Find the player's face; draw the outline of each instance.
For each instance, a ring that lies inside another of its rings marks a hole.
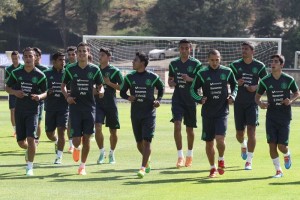
[[[75,51],[68,51],[67,53],[69,62],[71,63],[75,63],[77,59],[77,57]]]
[[[254,52],[248,45],[243,45],[242,48],[242,57],[245,58],[251,58],[253,56]]]
[[[109,62],[110,56],[109,56],[104,52],[100,52],[99,55],[99,60],[100,64],[107,64]]]
[[[190,55],[191,49],[191,45],[188,43],[182,43],[181,45],[180,43],[179,50],[181,57],[188,57]]]
[[[23,60],[25,64],[25,66],[34,66],[36,57],[35,56],[35,52],[33,51],[25,51],[23,54]]]
[[[39,54],[35,52],[35,65],[36,65],[40,64],[41,56],[40,54],[39,56]]]
[[[220,55],[211,55],[213,54],[209,55],[208,60],[209,65],[214,69],[217,69],[219,67],[221,58],[220,59]]]
[[[88,47],[84,46],[79,46],[77,50],[77,57],[78,61],[84,62],[88,61],[89,50]]]
[[[135,70],[139,70],[142,66],[143,65],[138,56],[136,56],[133,61],[132,64],[133,62],[133,69]]]
[[[19,56],[17,55],[13,55],[11,56],[12,62],[14,65],[18,65],[19,63]]]
[[[65,64],[65,56],[60,56],[57,58],[58,59],[53,61],[53,65],[55,68],[60,70],[63,69],[63,68]]]
[[[271,68],[272,74],[274,72],[278,72],[282,70],[283,64],[284,63],[281,64],[279,60],[279,58],[274,57],[276,58],[271,59]]]

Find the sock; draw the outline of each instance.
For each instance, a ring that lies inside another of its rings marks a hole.
[[[218,161],[224,161],[224,157],[218,157]]]
[[[100,153],[104,153],[105,151],[105,149],[103,147],[101,150],[100,148]]]
[[[85,163],[82,162],[79,167],[81,168],[85,168]]]
[[[241,148],[247,148],[247,140],[245,140],[241,143],[239,144],[241,144]]]
[[[63,152],[63,151],[58,150],[57,152],[57,156],[58,158],[62,158]]]
[[[143,166],[141,166],[141,170],[145,171],[145,167]]]
[[[281,171],[280,163],[279,158],[278,156],[277,158],[273,159],[272,160],[276,171],[280,170]]]
[[[13,130],[16,131],[16,126],[13,126]]]
[[[189,157],[193,157],[193,150],[188,150],[187,153],[188,158]]]
[[[255,153],[251,152],[248,152],[247,154],[247,158],[246,162],[252,163],[253,155]]]
[[[57,146],[58,140],[58,139],[56,139],[55,143]]]
[[[72,139],[70,139],[69,142],[69,146],[72,147],[73,147]]]
[[[184,158],[182,157],[184,157],[183,150],[178,150],[178,157]]]
[[[27,169],[33,169],[33,162],[29,162],[28,160],[27,165]]]
[[[73,147],[77,150],[81,150],[81,146],[79,145],[78,147]]]
[[[109,154],[112,155],[114,155],[114,150],[110,149],[110,150]]]
[[[216,168],[216,166],[215,165],[211,165],[210,168],[211,169]]]
[[[290,155],[290,151],[288,149],[288,151],[285,155],[284,153],[284,157],[289,156]]]

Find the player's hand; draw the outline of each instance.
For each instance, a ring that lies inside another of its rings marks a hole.
[[[244,84],[244,80],[242,79],[238,79],[237,82],[238,82],[238,86],[242,86]]]
[[[31,99],[35,101],[40,101],[40,96],[36,94],[31,94]]]
[[[201,100],[201,104],[205,104],[207,100],[207,97],[203,96]]]
[[[47,94],[49,96],[51,96],[53,93],[53,88],[49,88],[51,89],[48,89]]]
[[[105,84],[108,85],[111,83],[109,77],[103,77]]]
[[[153,106],[155,107],[153,108],[158,108],[160,105],[160,101],[156,100],[155,99]]]
[[[266,102],[261,102],[259,105],[261,109],[267,109],[269,104]]]
[[[248,92],[255,92],[257,89],[257,85],[253,85],[251,86],[247,86],[246,88]]]
[[[182,79],[186,81],[187,82],[192,82],[193,80],[194,79],[190,77],[186,74],[182,74]]]
[[[289,98],[284,99],[281,103],[282,103],[282,104],[287,106],[291,104],[292,103]]]
[[[15,89],[14,94],[17,98],[22,98],[26,95],[25,94],[22,90],[16,90]]]
[[[175,87],[176,85],[175,81],[174,83],[174,78],[173,77],[169,77],[168,81],[168,85],[171,87]]]
[[[68,98],[66,99],[69,105],[70,104],[76,104],[75,98],[76,99],[75,97],[68,96],[70,97],[66,97]]]
[[[128,101],[133,102],[134,102],[136,98],[134,97],[136,96],[129,96],[128,99]]]
[[[228,104],[231,104],[229,105],[233,104],[234,100],[234,99],[230,94],[227,98]]]
[[[98,95],[100,97],[98,98],[103,98],[104,96],[104,92],[102,92],[100,91]]]

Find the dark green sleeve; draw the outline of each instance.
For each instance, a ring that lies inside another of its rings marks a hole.
[[[128,75],[126,76],[125,77],[120,87],[120,95],[122,98],[127,100],[129,97],[129,95],[127,95],[127,92],[131,85],[131,83],[128,77]]]
[[[262,79],[259,83],[256,93],[260,95],[263,95],[266,90],[267,86],[265,84],[263,80]]]
[[[39,88],[42,93],[46,92],[47,90],[47,80],[45,75],[37,82],[39,83],[37,83]]]
[[[162,98],[164,94],[164,84],[158,75],[157,77],[153,83],[156,88],[158,91],[157,95],[157,99],[159,102]]]
[[[201,103],[202,95],[201,97],[198,93],[198,89],[202,86],[204,82],[203,78],[202,78],[200,73],[198,72],[194,79],[190,88],[190,93],[194,101],[198,103]]]
[[[168,73],[169,77],[174,77],[175,75],[175,71],[173,66],[171,62],[169,65],[169,75]]]
[[[232,71],[230,71],[228,81],[230,85],[231,91],[231,96],[235,99],[237,94],[238,88],[238,84],[235,78],[235,76],[234,76]]]
[[[68,84],[72,79],[72,76],[68,68],[66,68],[63,75],[62,79],[62,83]]]
[[[264,77],[268,74],[266,68],[264,64],[262,68],[259,72],[259,77],[262,79]]]
[[[292,92],[293,93],[297,92],[299,90],[297,85],[294,79],[293,78],[290,84],[289,83],[289,88]]]
[[[14,73],[12,72],[8,78],[7,80],[6,78],[6,85],[9,87],[11,87],[17,83],[17,78],[16,78]]]
[[[97,68],[97,70],[94,76],[93,80],[94,80],[96,85],[100,85],[103,84],[104,80],[103,79],[102,73],[101,73],[100,69]]]

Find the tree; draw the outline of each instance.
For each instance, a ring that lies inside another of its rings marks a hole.
[[[1,1],[0,2],[0,23],[4,21],[4,17],[11,17],[15,18],[16,17],[16,13],[22,9],[22,5],[17,1],[19,0],[3,0]]]
[[[166,1],[162,0],[158,0],[157,4],[148,12],[148,20],[150,23],[154,34],[164,36],[191,36],[214,37],[230,36],[235,37],[245,36],[245,30],[251,18],[252,6],[251,1],[243,0],[214,0],[210,1],[206,0],[188,0],[184,1],[180,0],[172,0]]]

